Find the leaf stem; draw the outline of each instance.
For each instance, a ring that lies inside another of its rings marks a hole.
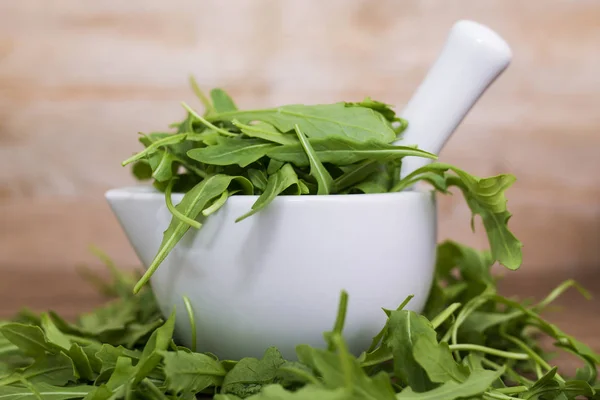
[[[165,146],[171,144],[175,144],[185,139],[187,133],[180,134],[170,135],[151,143],[148,147],[134,155],[128,159],[122,162],[122,166],[125,166],[130,163],[138,160],[151,153],[155,151],[160,147]]]
[[[335,333],[341,334],[345,323],[345,318],[347,313],[348,297],[348,293],[344,290],[342,290],[339,301],[338,312],[334,326],[333,331]]]
[[[176,179],[176,178],[170,180],[165,190],[165,197],[166,205],[171,214],[182,222],[187,224],[197,229],[200,229],[202,225],[198,221],[194,220],[183,214],[173,205],[171,197],[172,188]]]
[[[219,198],[214,201],[214,203],[202,211],[202,214],[206,217],[214,213],[220,209],[226,202],[230,194],[228,190],[225,190]]]
[[[473,344],[450,344],[449,347],[451,351],[475,351],[497,356],[504,358],[520,360],[529,360],[530,358],[528,354],[511,352],[504,351],[484,346]]]
[[[197,82],[193,76],[189,77],[190,86],[191,86],[193,91],[202,103],[207,113],[215,113],[216,111],[210,100],[208,98],[200,88]]]
[[[492,392],[486,392],[483,394],[485,399],[504,400],[521,400],[520,398],[509,396],[505,394],[501,393],[498,393],[496,390],[496,393]]]
[[[455,311],[463,305],[460,303],[453,303],[440,313],[434,318],[430,321],[434,329],[436,329],[451,316],[454,312]]]
[[[309,382],[309,383],[317,386],[321,386],[321,382],[314,376],[307,372],[298,368],[282,366],[277,370],[281,371],[285,371],[292,374],[304,379]]]
[[[530,359],[543,368],[547,370],[551,370],[552,368],[541,356],[534,351],[522,341],[519,339],[506,333],[501,331],[500,333],[502,337],[511,342],[520,348],[526,353],[527,353]],[[566,381],[556,372],[555,379],[563,384]],[[539,375],[538,378],[542,378]],[[536,372],[538,372],[536,368]]]
[[[184,305],[186,309],[188,316],[190,324],[191,334],[191,348],[192,352],[196,352],[196,347],[197,333],[196,328],[195,317],[191,303],[188,297],[184,295],[183,298]]]
[[[145,378],[141,381],[144,385],[153,395],[162,400],[170,400],[166,397],[164,393],[160,391],[156,385],[150,380],[147,378]]]
[[[224,129],[218,127],[213,124],[201,116],[192,109],[184,102],[182,102],[183,107],[192,115],[201,122],[207,127],[214,130],[219,133],[225,136],[232,137],[238,137],[238,135],[230,132]]]

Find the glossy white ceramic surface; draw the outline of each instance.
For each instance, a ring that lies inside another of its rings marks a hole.
[[[496,33],[489,28],[473,21],[462,20],[453,25],[442,51],[417,90],[400,114],[409,124],[398,144],[418,145],[421,149],[438,154],[449,138],[476,102],[497,77],[507,68],[512,58],[512,53],[507,43]],[[403,161],[401,173],[403,177],[433,160],[420,157],[406,157]]]
[[[153,275],[151,283],[163,313],[169,314],[173,306],[177,307],[176,337],[190,346],[191,330],[182,301],[184,294],[191,299],[197,324],[197,349],[216,353],[219,357],[236,359],[246,356],[260,356],[268,346],[277,346],[285,357],[293,358],[295,345],[304,343],[319,347],[324,344],[322,333],[333,327],[341,289],[349,292],[349,306],[344,333],[352,352],[358,353],[368,347],[372,338],[387,320],[382,308],[394,309],[410,294],[416,295],[407,308],[418,311],[424,306],[433,276],[436,242],[436,211],[435,194],[414,191],[388,194],[320,196],[280,196],[264,210],[238,224],[233,221],[251,208],[256,196],[232,196],[216,214],[208,217],[204,226],[198,231],[192,228]],[[165,205],[164,196],[148,186],[110,190],[106,197],[143,265],[147,267],[155,255],[171,217]],[[183,196],[174,193],[173,200],[176,205]]]

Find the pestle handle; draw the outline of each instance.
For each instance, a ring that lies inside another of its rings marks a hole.
[[[478,99],[495,79],[504,71],[511,61],[512,53],[507,43],[496,33],[489,28],[473,21],[462,20],[455,23],[452,27],[442,51],[421,84],[400,115],[408,121],[408,126],[400,140],[396,144],[415,145],[424,150],[438,154],[454,131]],[[432,161],[421,157],[405,157],[402,162],[401,178]]]

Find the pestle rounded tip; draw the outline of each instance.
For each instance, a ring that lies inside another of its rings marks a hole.
[[[498,60],[503,61],[505,67],[509,64],[512,58],[512,50],[508,44],[500,35],[490,28],[480,23],[469,20],[460,20],[453,25],[451,32],[451,36],[458,36],[462,40],[469,41],[483,49]]]

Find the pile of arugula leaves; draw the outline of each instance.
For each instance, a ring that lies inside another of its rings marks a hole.
[[[183,121],[170,125],[175,131],[144,134],[139,139],[145,148],[125,161],[123,165],[133,164],[133,173],[140,180],[152,179],[154,187],[165,193],[165,202],[173,217],[153,261],[133,290],[137,293],[190,228],[200,229],[203,220],[219,209],[232,195],[257,195],[257,199],[249,211],[238,218],[238,222],[262,210],[279,195],[325,195],[400,192],[419,182],[428,182],[439,192],[447,194],[450,187],[458,187],[463,194],[473,214],[481,217],[488,237],[493,259],[510,269],[517,269],[522,262],[521,243],[506,227],[510,216],[506,206],[505,190],[515,181],[514,175],[504,174],[486,178],[479,178],[448,164],[433,162],[400,179],[400,169],[403,156],[422,157],[435,160],[437,156],[411,145],[395,145],[410,122],[398,117],[390,106],[367,97],[361,102],[340,102],[332,104],[305,105],[299,104],[256,110],[240,110],[223,89],[213,89],[207,97],[191,77],[191,87],[206,108],[202,116],[184,103],[187,115]],[[170,198],[173,191],[184,193],[183,199],[175,206]]]
[[[496,288],[497,279],[491,275],[492,257],[489,251],[480,251],[447,240],[438,246],[436,278],[423,315],[403,309],[410,301],[410,297],[395,310],[383,310],[388,316],[387,323],[373,339],[371,346],[357,357],[347,351],[343,335],[343,325],[348,295],[342,291],[338,316],[331,331],[324,333],[324,346],[320,349],[301,344],[297,348],[298,361],[284,360],[276,348],[268,348],[261,359],[220,360],[214,355],[179,346],[172,338],[175,314],[164,320],[161,316],[150,288],[145,286],[136,296],[130,291],[140,275],[118,270],[109,263],[113,280],[106,282],[92,275],[87,275],[106,294],[114,298],[104,306],[80,316],[75,323],[66,321],[54,312],[37,314],[24,310],[11,321],[0,322],[0,400],[46,399],[59,400],[75,399],[96,400],[121,399],[200,399],[233,400],[242,398],[256,400],[413,399],[451,400],[460,398],[483,399],[600,399],[600,383],[596,380],[600,355],[540,316],[540,312],[569,287],[576,287],[588,295],[572,281],[564,282],[540,302],[521,302],[498,295]],[[561,374],[548,361],[551,354],[538,346],[540,333],[553,337],[555,348],[577,355],[582,361],[582,366],[572,378]]]

